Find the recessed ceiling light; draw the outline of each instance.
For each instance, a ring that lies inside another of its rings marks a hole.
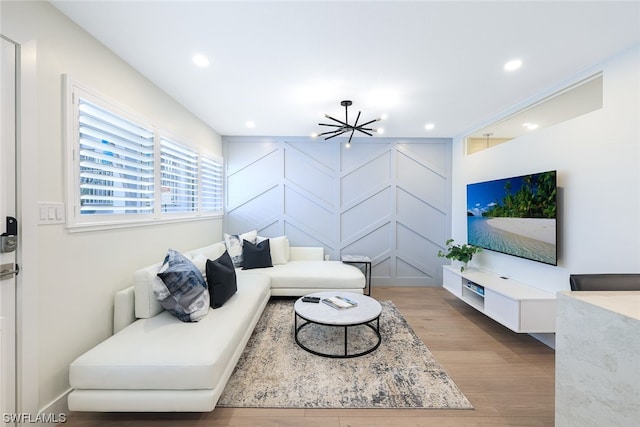
[[[201,54],[197,54],[192,57],[192,59],[193,63],[198,66],[201,67],[206,67],[210,64],[209,61],[206,56],[205,56]]]
[[[425,125],[425,129],[428,130],[433,130],[435,126],[433,123],[429,123]]]
[[[522,61],[519,59],[515,59],[510,61],[505,64],[504,69],[507,71],[514,71],[522,67]]]
[[[524,127],[529,130],[534,130],[538,128],[539,126],[538,124],[534,123],[524,123],[523,126]]]
[[[247,121],[245,124],[246,127],[249,128],[255,128],[255,122],[251,121]]]

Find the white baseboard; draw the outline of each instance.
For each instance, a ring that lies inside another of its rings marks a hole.
[[[65,422],[68,417],[69,411],[67,401],[68,396],[72,389],[69,389],[39,411],[37,415],[32,415],[26,422],[17,424],[21,426],[33,425],[35,421],[38,426],[55,427],[60,424]]]

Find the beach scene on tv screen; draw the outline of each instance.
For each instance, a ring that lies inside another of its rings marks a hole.
[[[496,251],[553,265],[557,265],[556,236],[556,171],[550,171],[541,173],[467,185],[467,210],[468,240],[469,244]]]

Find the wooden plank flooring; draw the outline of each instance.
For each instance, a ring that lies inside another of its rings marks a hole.
[[[554,351],[526,334],[516,334],[486,317],[440,288],[391,288],[373,287],[372,296],[379,300],[391,300],[474,406],[475,410],[376,409],[372,410],[292,409],[251,409],[217,408],[210,413],[164,414],[129,413],[121,414],[71,413],[64,427],[110,426],[139,427],[183,426],[188,427],[215,427],[219,426],[258,427],[282,426],[301,427],[418,427],[427,426],[450,427],[498,427],[503,426],[532,427],[554,426]]]

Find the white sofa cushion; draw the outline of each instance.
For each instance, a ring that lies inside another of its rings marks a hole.
[[[264,269],[264,274],[271,276],[271,289],[283,288],[336,289],[362,289],[365,285],[365,279],[363,274],[357,267],[343,263],[339,261],[291,261],[283,265],[275,265],[269,269]]]
[[[184,323],[165,311],[152,318],[138,320],[79,357],[70,366],[70,385],[77,389],[135,389],[183,390],[192,389],[212,389],[216,387],[232,356],[237,350],[257,311],[270,295],[269,278],[260,274],[246,274],[238,284],[238,291],[223,307],[210,311],[199,323]]]
[[[161,286],[162,280],[156,275],[162,263],[158,263],[138,270],[134,274],[135,309],[135,314],[137,318],[150,318],[155,316],[164,310],[156,298],[153,292],[154,282],[161,282],[155,286]]]
[[[308,261],[323,261],[324,253],[324,248],[320,247],[291,247],[289,261],[301,261],[303,260]]]
[[[211,245],[201,248],[190,251],[186,253],[190,255],[195,259],[197,255],[201,255],[208,259],[214,260],[218,258],[225,252],[226,248],[225,243],[221,241]]]
[[[135,315],[135,298],[134,287],[132,286],[117,292],[116,293],[114,299],[114,308],[113,331],[114,334],[125,328],[136,320]]]

